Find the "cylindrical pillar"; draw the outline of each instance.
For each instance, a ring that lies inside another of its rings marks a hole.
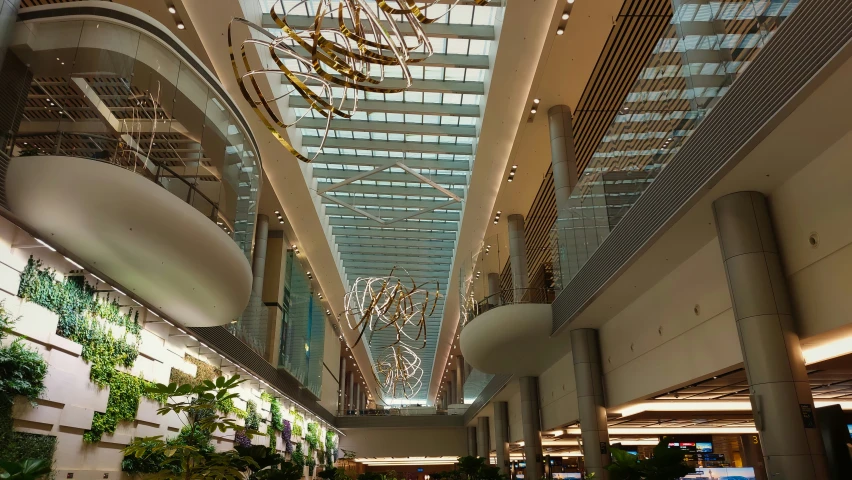
[[[490,273],[487,275],[488,289],[488,304],[494,306],[498,306],[502,305],[501,297],[500,276],[498,273]]]
[[[360,383],[356,381],[354,385],[353,405],[353,409],[355,412],[355,414],[359,414],[361,407],[360,403],[361,399],[361,387]]]
[[[593,329],[578,329],[570,332],[580,424],[586,473],[594,473],[596,479],[606,480],[609,476],[606,468],[611,462],[609,448],[608,427],[603,385],[603,377],[597,331]]]
[[[460,404],[464,404],[464,384],[465,380],[464,375],[464,361],[463,357],[459,355],[455,357],[456,365],[456,382],[458,386],[457,391],[456,403]]]
[[[346,410],[346,377],[347,371],[346,364],[346,360],[345,356],[340,357],[339,378],[339,382],[338,415],[344,415]]]
[[[579,177],[575,154],[571,112],[569,107],[564,105],[557,105],[549,108],[548,113],[551,147],[552,173],[557,213],[556,225],[558,244],[559,262],[557,275],[560,285],[564,285],[570,277],[570,272],[577,269],[574,258],[577,247],[577,236],[574,227],[583,225],[573,225],[573,219],[577,216],[572,210],[571,195]]]
[[[262,295],[266,260],[269,225],[269,220],[268,216],[258,213],[257,217],[255,241],[252,268],[253,276],[252,293],[260,298]]]
[[[825,450],[816,419],[814,404],[798,336],[794,328],[792,307],[765,196],[758,192],[738,192],[721,197],[713,203],[713,211],[749,386],[753,413],[769,478],[780,480],[807,478],[821,480],[828,478]]]
[[[512,301],[516,302],[521,301],[528,287],[528,279],[526,250],[524,232],[524,219],[523,215],[517,214],[508,215],[509,246],[510,260],[513,283],[512,287],[513,291]]]
[[[477,447],[477,427],[473,426],[469,426],[471,427],[467,427],[468,439],[468,456],[477,456],[478,452]]]
[[[355,405],[354,372],[351,371],[347,373],[347,378],[348,388],[347,393],[348,397],[347,406],[347,412],[355,411]]]
[[[477,434],[477,456],[482,458],[489,459],[490,455],[490,432],[489,417],[483,416],[478,418],[478,422],[476,430]],[[490,463],[488,460],[486,463]]]
[[[0,0],[0,68],[2,68],[8,46],[11,41],[12,35],[15,29],[14,25],[17,20],[17,11],[21,0]]]
[[[558,219],[570,218],[569,206],[571,194],[579,178],[579,173],[577,168],[572,127],[572,116],[570,108],[564,105],[557,105],[549,108],[548,113],[551,147],[552,174]]]
[[[464,376],[466,382],[472,371],[472,366],[465,359],[464,364]]]
[[[509,461],[510,457],[509,450],[509,431],[508,406],[508,402],[493,402],[494,416],[494,431],[496,451],[496,464],[502,474],[509,475]]]
[[[524,446],[525,462],[526,462],[525,479],[541,479],[543,472],[543,456],[541,436],[541,427],[538,388],[538,377],[519,377],[521,406]]]

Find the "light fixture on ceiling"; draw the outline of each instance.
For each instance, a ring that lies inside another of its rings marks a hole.
[[[537,113],[537,109],[536,108],[532,108],[531,111],[532,115],[533,114]]]
[[[567,0],[568,5],[569,4],[573,4],[574,2],[574,0]]]
[[[169,13],[174,14],[176,13],[176,9],[175,7],[170,5],[168,8]]]
[[[564,33],[564,28],[560,27],[561,28],[558,28],[556,32],[558,36],[559,35],[563,35]]]
[[[512,182],[516,173],[518,166],[519,165],[512,165],[511,169],[509,173],[508,180],[510,182]]]
[[[540,99],[536,98],[533,101],[534,104],[538,105],[540,103]]]
[[[564,12],[562,15],[562,20],[568,20],[570,16],[568,12]]]
[[[184,30],[186,28],[183,22],[178,22],[177,24],[177,28],[180,30]]]

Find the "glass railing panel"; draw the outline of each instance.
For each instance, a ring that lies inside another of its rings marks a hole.
[[[19,124],[4,132],[0,147],[12,157],[43,155],[63,155],[102,161],[127,169],[156,183],[206,216],[231,236],[249,260],[253,242],[260,178],[259,159],[240,122],[214,87],[188,60],[147,34],[107,20],[66,21],[50,20],[19,24],[20,31],[11,50],[26,67],[27,85],[17,96],[22,106],[2,105],[4,109],[18,111]]]
[[[670,162],[700,123],[759,54],[781,24],[796,8],[798,1],[759,1],[723,2],[674,0],[670,24],[650,55],[581,176],[571,196],[569,208],[561,210],[550,235],[555,284],[560,291],[578,272],[666,165]]]

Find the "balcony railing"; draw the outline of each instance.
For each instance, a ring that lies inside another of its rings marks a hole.
[[[465,324],[469,323],[478,316],[492,309],[507,305],[516,304],[551,304],[555,297],[555,293],[553,289],[547,288],[514,288],[510,289],[506,289],[477,301],[472,298],[466,303]]]

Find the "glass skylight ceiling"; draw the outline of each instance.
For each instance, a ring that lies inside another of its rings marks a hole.
[[[351,119],[333,118],[323,151],[313,163],[313,175],[319,190],[376,168],[400,162],[464,200],[474,159],[486,79],[490,72],[489,52],[496,47],[494,27],[502,2],[495,0],[488,6],[474,6],[470,0],[462,0],[449,14],[424,28],[435,52],[426,62],[409,67],[414,83],[406,92],[393,94],[357,92],[358,111]],[[385,221],[385,225],[327,198],[322,198],[350,286],[357,277],[386,277],[395,266],[397,276],[406,277],[399,268],[404,268],[418,284],[439,285],[442,296],[446,297],[461,215],[462,203],[447,204],[450,197],[397,166],[331,190],[326,195],[362,210]],[[313,156],[320,146],[327,119],[310,109],[303,99],[294,95],[288,102],[297,117],[307,114],[299,124],[304,150]],[[425,403],[430,383],[438,334],[443,315],[443,302],[441,298],[433,315],[427,319],[427,344],[418,353],[423,361],[423,386],[418,395],[406,403]],[[284,0],[290,25],[305,27],[311,23],[318,3],[313,0],[301,5],[295,0]],[[379,358],[384,347],[395,340],[389,329],[375,334],[370,350],[373,358]],[[401,67],[385,68],[385,85],[402,84]],[[449,6],[442,4],[429,7],[425,12],[430,18],[444,14]],[[267,13],[274,6],[280,12],[280,1],[261,0],[261,5]],[[285,60],[287,67],[297,71],[302,67],[294,60]],[[332,88],[334,99],[341,99],[344,89]],[[272,34],[279,35],[280,31],[272,24],[266,26]],[[374,9],[378,8],[374,1],[367,1]],[[426,210],[410,218],[399,219]]]

